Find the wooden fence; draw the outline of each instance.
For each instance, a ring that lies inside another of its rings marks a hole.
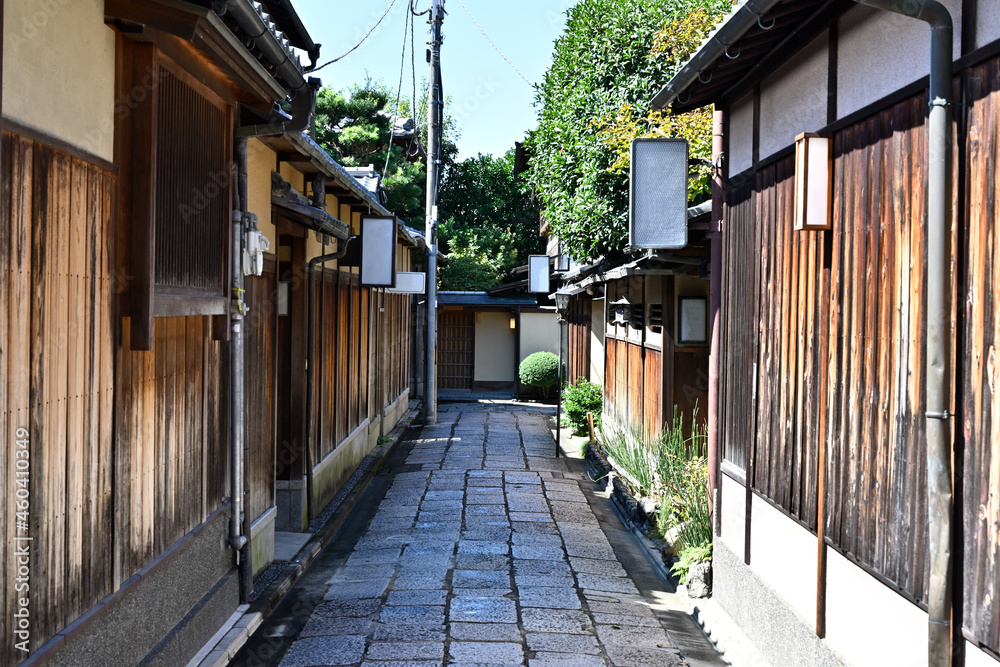
[[[824,540],[905,597],[923,606],[927,588],[926,472],[924,430],[925,226],[926,94],[920,94],[836,132],[832,231],[796,232],[791,228],[794,161],[788,157],[757,170],[751,182],[728,191],[724,259],[720,435],[726,468],[737,477],[744,472],[756,492],[815,532],[819,502],[824,504]],[[956,180],[952,240],[954,349],[956,425],[956,514],[962,517],[956,567],[964,591],[963,626],[967,636],[994,651],[1000,650],[1000,537],[1000,427],[995,342],[1000,325],[1000,273],[996,245],[1000,110],[1000,62],[994,60],[963,72],[958,89],[965,90],[966,116],[957,121]],[[818,464],[825,457],[825,489],[820,486]]]

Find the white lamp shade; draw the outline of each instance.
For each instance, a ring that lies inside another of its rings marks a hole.
[[[799,230],[827,229],[831,226],[830,215],[832,188],[832,140],[828,137],[806,133],[796,137],[795,152],[795,206],[794,229]]]

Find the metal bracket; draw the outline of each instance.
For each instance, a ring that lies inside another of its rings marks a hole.
[[[929,419],[936,419],[944,421],[949,420],[952,416],[947,409],[942,412],[925,412],[925,417]]]
[[[703,72],[699,71],[697,76],[699,83],[706,84],[710,83],[713,77],[713,73],[709,71],[709,75],[707,79],[703,79],[702,76]]]
[[[740,47],[736,55],[730,55],[729,50],[732,45],[731,44],[726,46],[725,50],[725,54],[728,59],[734,60],[739,58],[741,54],[741,45],[737,44]]]

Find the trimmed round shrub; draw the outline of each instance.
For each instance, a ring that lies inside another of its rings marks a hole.
[[[518,370],[519,381],[525,385],[539,388],[542,392],[543,396],[548,397],[550,389],[559,384],[559,361],[558,356],[550,352],[540,351],[531,354],[522,361]]]

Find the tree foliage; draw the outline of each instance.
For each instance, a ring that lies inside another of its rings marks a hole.
[[[545,242],[539,235],[539,212],[537,203],[524,183],[513,177],[513,150],[501,157],[482,155],[449,165],[445,170],[439,198],[440,221],[439,236],[443,249],[448,255],[448,262],[440,271],[441,288],[451,290],[484,290],[502,283],[511,269],[527,263],[527,255],[543,252]]]
[[[348,90],[335,90],[327,86],[318,92],[316,110],[316,139],[337,161],[346,166],[363,166],[373,164],[377,173],[381,174],[386,165],[387,150],[391,152],[382,185],[387,195],[387,208],[403,219],[414,224],[421,224],[425,215],[426,163],[419,153],[426,140],[426,123],[421,122],[421,142],[414,141],[408,146],[400,146],[396,141],[390,148],[390,139],[396,107],[396,94],[381,83],[368,80],[362,85],[356,85]],[[445,164],[451,163],[457,154],[454,138],[457,131],[451,118],[446,116],[442,155]],[[399,118],[411,118],[411,100],[400,99]],[[422,100],[418,98],[417,120],[426,117],[426,93]]]
[[[691,142],[691,158],[711,156],[711,115],[706,110],[683,116],[644,111],[655,92],[674,74],[721,16],[723,10],[731,8],[733,0],[582,0],[568,11],[565,32],[556,42],[552,65],[535,93],[540,122],[530,141],[532,157],[528,178],[543,203],[544,217],[570,254],[582,261],[622,250],[627,238],[628,187],[628,149],[632,138],[646,136],[683,136]],[[694,196],[705,196],[707,174],[701,172],[702,183],[692,188]]]

